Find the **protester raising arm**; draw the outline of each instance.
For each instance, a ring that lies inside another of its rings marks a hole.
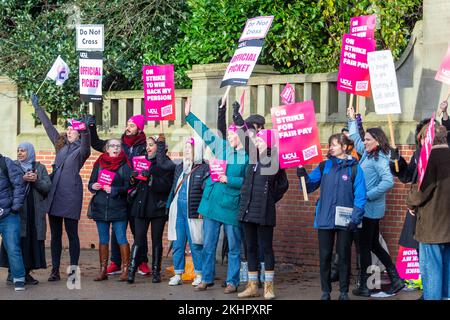
[[[353,108],[354,107],[351,107],[347,109],[348,122],[348,126],[350,138],[354,141],[355,146],[356,150],[359,154],[363,155],[365,151],[364,145],[359,132],[357,122],[355,116],[355,112]]]
[[[222,107],[222,98],[220,98],[218,102],[218,111],[217,128],[218,130],[221,134],[224,139],[226,138],[227,131],[226,120],[226,99],[225,102]]]
[[[35,109],[36,112],[46,131],[49,138],[53,145],[56,146],[56,144],[60,136],[60,135],[56,129],[51,122],[44,110],[40,105],[39,107],[38,97],[37,95],[33,93],[31,97],[32,104]]]
[[[86,124],[89,130],[90,134],[90,142],[93,149],[99,152],[104,152],[104,149],[107,141],[99,138],[98,133],[96,127],[96,121],[95,116],[91,115],[87,115],[86,120]]]

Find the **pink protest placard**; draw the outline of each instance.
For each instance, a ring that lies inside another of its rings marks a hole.
[[[400,246],[399,249],[396,263],[396,267],[400,277],[406,280],[415,280],[419,279],[420,274],[419,261],[417,250],[412,248],[407,248]]]
[[[358,37],[374,39],[375,35],[374,37],[376,26],[376,16],[375,14],[373,15],[367,15],[355,17],[351,18],[350,23],[350,34]]]
[[[174,74],[174,65],[160,65],[158,66],[143,66],[143,77],[144,99],[146,114],[146,121],[167,120],[175,120],[175,97]]]
[[[136,178],[136,179],[141,180],[147,180],[147,178],[142,176],[141,173],[144,170],[149,170],[151,165],[151,162],[146,159],[145,156],[134,156],[132,160],[134,170],[138,172],[139,174]]]
[[[101,186],[102,184],[102,188],[104,188],[104,186],[111,186],[112,183],[116,174],[114,172],[103,169],[104,170],[100,170],[97,181]]]
[[[219,177],[223,175],[225,175],[226,171],[227,162],[226,160],[212,159],[209,164],[210,168],[210,175],[213,182],[219,182]]]
[[[285,104],[291,104],[295,102],[295,88],[289,83],[287,83],[280,95],[282,100],[282,103]]]
[[[369,69],[367,61],[367,53],[375,50],[376,44],[374,40],[366,38],[361,38],[347,34],[344,34],[342,42],[342,46],[339,69],[338,76],[337,90],[342,91],[361,96],[370,96],[370,82]]]
[[[71,123],[71,124],[74,130],[81,131],[86,130],[86,124],[82,122],[75,120],[76,119],[72,119],[68,121]]]
[[[417,162],[418,178],[418,186],[419,190],[425,174],[433,143],[435,135],[435,124],[434,126],[435,113],[433,113],[427,129],[424,143],[422,146],[418,163]]]
[[[444,57],[435,77],[435,80],[437,80],[446,84],[450,84],[450,46],[449,44],[446,55]]]
[[[321,162],[322,158],[320,142],[314,108],[314,103],[311,99],[309,101],[271,108],[273,128],[277,130],[279,141],[279,159],[281,168],[287,168],[302,165]]]

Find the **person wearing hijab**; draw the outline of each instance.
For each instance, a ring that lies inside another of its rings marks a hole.
[[[51,188],[51,181],[44,165],[36,161],[34,146],[29,142],[20,143],[17,150],[17,161],[14,162],[21,171],[25,185],[25,204],[19,212],[20,220],[21,247],[23,260],[26,273],[25,280],[25,284],[30,285],[35,285],[40,282],[32,277],[30,271],[37,269],[43,269],[47,268],[45,255],[46,223],[46,212],[44,206],[44,200]],[[9,262],[3,244],[0,250],[0,266],[9,268]],[[10,272],[8,272],[7,284],[12,284],[13,280]]]

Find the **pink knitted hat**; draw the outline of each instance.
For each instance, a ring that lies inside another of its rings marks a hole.
[[[143,131],[144,130],[145,122],[145,117],[142,115],[136,115],[129,118],[131,119],[127,120],[133,123],[137,126],[139,130]]]

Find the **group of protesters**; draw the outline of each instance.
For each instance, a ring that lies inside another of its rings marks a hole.
[[[31,270],[46,268],[44,243],[46,235],[46,214],[50,225],[52,269],[48,281],[60,281],[63,223],[69,240],[70,266],[75,267],[79,265],[80,247],[78,227],[82,209],[83,187],[80,171],[93,149],[101,152],[93,167],[88,187],[92,195],[87,215],[96,222],[98,232],[100,269],[95,281],[107,280],[110,275],[119,274],[119,281],[134,283],[136,273],[152,276],[152,283],[160,283],[164,228],[168,223],[168,240],[173,241],[174,275],[167,284],[174,286],[182,284],[186,265],[185,250],[189,242],[195,274],[192,284],[197,291],[204,291],[214,285],[217,246],[222,225],[228,246],[228,262],[224,294],[236,293],[239,298],[260,297],[258,272],[263,273],[265,299],[275,299],[274,282],[275,259],[273,247],[273,235],[276,222],[276,204],[288,190],[289,184],[285,170],[279,167],[276,131],[264,128],[264,116],[253,115],[244,120],[237,102],[233,103],[233,124],[226,125],[226,104],[220,99],[218,103],[217,133],[209,128],[192,113],[189,100],[185,107],[186,121],[202,139],[189,137],[184,144],[182,162],[177,164],[168,157],[165,135],[145,136],[145,117],[137,114],[129,119],[122,137],[101,141],[96,130],[95,117],[88,115],[82,118],[86,129],[75,130],[71,122],[67,122],[65,133],[59,134],[38,102],[38,96],[32,95],[32,103],[56,151],[52,174],[48,174],[45,166],[37,162],[33,144],[21,143],[17,150],[17,162],[2,156],[0,160],[0,233],[3,240],[0,255],[0,266],[9,268],[7,281],[18,291],[39,282],[30,275]],[[339,282],[339,300],[349,300],[352,242],[357,244],[359,273],[354,295],[369,297],[373,288],[368,286],[373,252],[384,265],[391,281],[388,293],[395,294],[405,286],[389,254],[379,242],[380,220],[385,216],[386,194],[394,186],[394,175],[403,183],[417,184],[417,163],[430,120],[426,119],[416,127],[416,150],[409,164],[391,147],[385,134],[380,128],[363,128],[361,118],[350,106],[347,111],[348,119],[348,134],[336,133],[329,137],[327,158],[308,174],[304,167],[297,168],[298,179],[305,179],[307,192],[321,191],[316,207],[314,225],[318,232],[322,300],[330,300],[332,288],[332,268],[334,260]],[[450,151],[447,144],[447,131],[450,124],[445,101],[439,106],[444,115],[442,124],[436,122],[435,137],[424,179],[419,189],[412,187],[407,199],[408,210],[400,240],[405,246],[418,249],[425,299],[449,299],[450,275],[450,196]],[[201,152],[207,145],[215,159],[226,161],[226,171],[216,179],[212,178],[209,165]],[[239,293],[242,245],[248,270],[248,281],[245,289]],[[133,157],[143,156],[150,164],[148,170],[138,171],[132,165]],[[114,173],[111,185],[98,183],[102,169]],[[151,272],[148,264],[148,230],[151,226]],[[131,248],[126,238],[129,224],[134,240]],[[337,218],[346,213],[352,217],[344,224]],[[332,259],[336,241],[336,259]]]

